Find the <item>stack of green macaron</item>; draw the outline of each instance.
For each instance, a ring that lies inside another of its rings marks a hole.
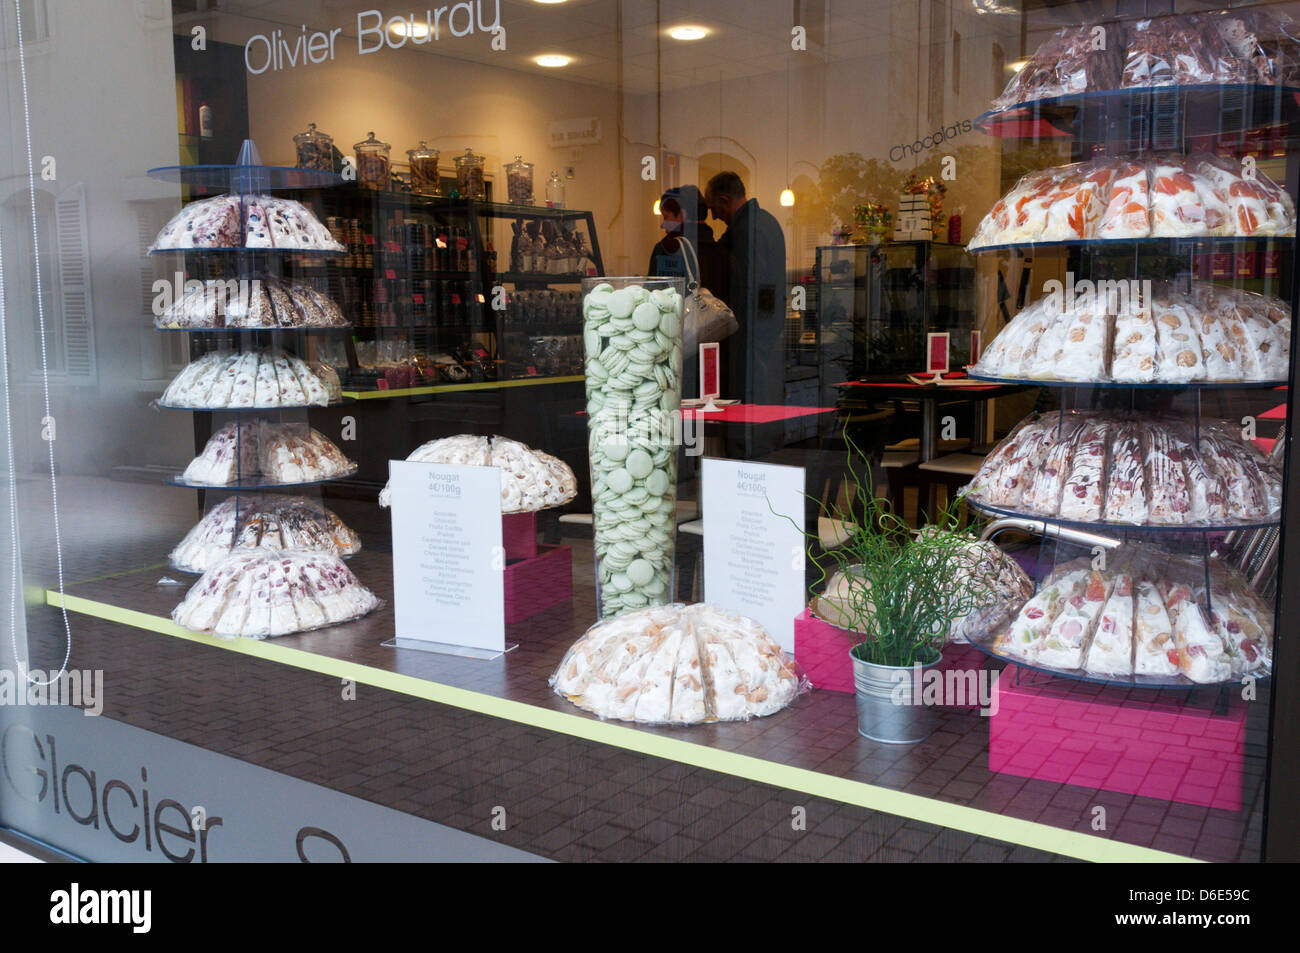
[[[680,280],[624,279],[619,287],[605,280],[587,290],[583,301],[586,380],[595,546],[602,618],[608,618],[627,610],[671,601],[676,499],[676,450],[674,418],[679,410],[683,300]]]

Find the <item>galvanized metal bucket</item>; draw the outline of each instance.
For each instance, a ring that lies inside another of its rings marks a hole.
[[[938,665],[942,658],[938,656],[931,662],[920,667],[879,665],[859,659],[851,649],[850,654],[854,671],[859,733],[872,740],[889,744],[910,744],[925,740],[935,729],[939,715],[934,708],[923,704],[917,686],[922,680],[926,671]]]

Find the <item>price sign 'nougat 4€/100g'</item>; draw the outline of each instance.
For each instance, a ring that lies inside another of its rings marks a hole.
[[[583,289],[584,343],[595,550],[602,618],[609,618],[625,610],[670,602],[672,595],[676,502],[676,454],[673,421],[679,411],[684,284],[681,279],[618,278],[585,280]]]

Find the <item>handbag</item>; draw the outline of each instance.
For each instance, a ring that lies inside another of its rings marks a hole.
[[[686,264],[687,280],[683,319],[683,353],[687,356],[697,354],[699,344],[720,342],[739,330],[739,322],[732,309],[700,284],[700,268],[697,253],[689,240],[683,236],[679,238]]]

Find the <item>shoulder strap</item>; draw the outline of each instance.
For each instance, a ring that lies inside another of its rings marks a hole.
[[[682,248],[686,263],[687,277],[687,293],[693,293],[699,288],[700,280],[700,268],[696,252],[691,242],[684,236],[679,236],[678,240]]]

